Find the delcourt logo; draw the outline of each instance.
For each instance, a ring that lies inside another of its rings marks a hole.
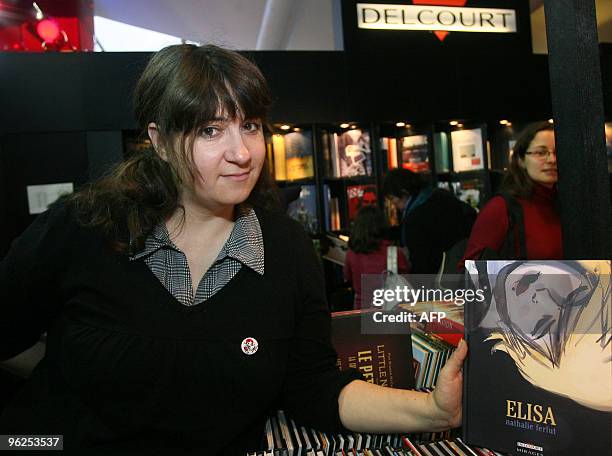
[[[451,32],[513,33],[517,31],[516,11],[509,9],[479,8],[470,8],[464,7],[469,0],[413,0],[411,5],[404,5],[361,3],[357,3],[358,28],[386,30],[410,30],[433,31],[441,42]]]
[[[411,2],[415,5],[443,6],[460,7],[464,7],[468,0],[414,0]],[[449,33],[448,31],[434,30],[434,34],[437,36],[440,41],[443,41]]]

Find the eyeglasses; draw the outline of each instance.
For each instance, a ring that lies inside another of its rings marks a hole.
[[[540,148],[532,150],[527,150],[524,155],[530,155],[537,159],[543,160],[548,158],[551,154],[556,156],[556,150],[551,150],[547,148]]]

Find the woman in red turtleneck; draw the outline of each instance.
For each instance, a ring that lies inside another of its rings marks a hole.
[[[557,203],[557,175],[555,140],[553,126],[546,121],[529,125],[522,133],[515,144],[509,167],[501,186],[501,192],[516,200],[522,208],[525,232],[526,259],[561,259],[563,255],[560,219]],[[509,221],[506,200],[501,196],[495,196],[485,206],[480,213],[473,227],[463,259],[480,259],[486,249],[505,256],[501,251],[508,236]],[[518,246],[514,256],[519,257]]]

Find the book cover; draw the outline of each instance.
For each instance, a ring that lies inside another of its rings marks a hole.
[[[331,231],[339,231],[342,229],[339,202],[338,198],[334,197],[330,199],[331,223]]]
[[[302,185],[298,199],[290,203],[287,210],[287,214],[294,219],[301,223],[306,231],[315,234],[318,230],[317,204],[316,197],[316,189],[315,185]]]
[[[286,164],[285,143],[283,135],[277,134],[272,135],[272,143],[274,162],[274,175],[276,180],[286,180]]]
[[[284,135],[286,164],[286,175],[288,180],[302,179],[314,176],[313,157],[312,132],[304,130],[288,133]]]
[[[454,185],[453,190],[456,196],[461,200],[472,206],[473,208],[478,209],[480,205],[485,186],[483,179],[469,179],[467,180],[462,180]]]
[[[369,132],[358,129],[351,129],[337,136],[337,155],[340,167],[339,166],[340,177],[347,177],[372,174],[370,139]]]
[[[415,379],[412,361],[412,343],[410,333],[402,334],[362,334],[361,327],[361,315],[363,311],[356,311],[338,312],[332,314],[332,342],[338,354],[338,365],[340,369],[355,368],[363,375],[366,381],[383,386],[406,389],[413,388]]]
[[[321,154],[323,158],[323,175],[329,177],[333,177],[332,149],[332,145],[333,137],[327,130],[322,129],[320,132],[321,143],[320,144],[321,150]]]
[[[429,172],[429,154],[428,137],[425,135],[413,135],[401,138],[401,149],[402,167],[416,173],[420,173]]]
[[[339,151],[338,147],[339,145],[339,135],[336,133],[332,133],[330,136],[330,153],[331,161],[332,177],[336,178],[341,177],[341,169]]]
[[[475,170],[484,169],[484,155],[482,131],[480,128],[477,129],[458,130],[451,132],[451,143],[453,162],[453,170],[456,172],[470,171]]]
[[[377,204],[377,200],[376,185],[354,185],[347,187],[347,192],[348,214],[349,223],[353,221],[357,213],[362,207]]]
[[[462,188],[457,192],[457,197],[462,201],[466,203],[472,207],[478,209],[480,202],[480,190],[476,188]]]
[[[397,140],[392,137],[380,137],[381,151],[382,155],[386,155],[387,159],[387,169],[393,169],[398,168],[397,145]]]
[[[330,189],[328,184],[323,184],[323,202],[324,224],[324,228],[326,232],[331,231],[332,220],[331,209],[331,194]]]
[[[463,435],[466,443],[518,455],[542,456],[599,455],[610,454],[612,419],[612,310],[610,290],[610,260],[565,261],[467,261],[466,267],[477,290],[483,290],[483,299],[465,304],[466,339],[469,347],[468,357],[464,370],[464,402]]]

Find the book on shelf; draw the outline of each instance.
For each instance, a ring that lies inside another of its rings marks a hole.
[[[347,194],[348,216],[349,223],[353,221],[358,212],[362,207],[369,206],[375,206],[377,203],[377,194],[375,185],[353,185],[347,187]]]
[[[466,267],[477,290],[483,290],[483,299],[465,304],[466,338],[469,350],[464,372],[463,436],[466,443],[487,446],[502,452],[543,456],[597,455],[610,454],[612,415],[612,309],[610,289],[610,260],[558,261],[535,261],[466,261]]]
[[[323,159],[323,176],[333,176],[332,155],[332,143],[334,139],[332,134],[326,129],[320,129],[320,139],[321,155]]]
[[[389,227],[395,227],[399,226],[399,215],[397,209],[389,199],[385,197],[384,201],[384,205],[383,210]]]
[[[352,310],[354,311],[338,312],[332,314],[332,342],[338,354],[338,365],[340,369],[355,368],[363,375],[366,381],[380,385],[396,388],[409,389],[414,387],[414,373],[412,363],[412,344],[409,330],[404,334],[362,334],[361,319],[364,312],[372,312],[368,310]]]
[[[412,135],[403,137],[400,141],[401,145],[401,153],[402,167],[416,173],[424,173],[430,171],[429,164],[429,147],[427,135]]]
[[[313,234],[318,232],[319,226],[317,212],[316,189],[316,185],[301,185],[299,196],[296,200],[290,203],[287,210],[287,214],[301,224],[307,232]]]
[[[462,179],[455,181],[441,181],[437,182],[437,187],[444,189],[452,193],[460,200],[471,206],[478,211],[483,200],[483,196],[485,193],[485,181],[480,178],[475,178],[471,179]]]
[[[274,134],[272,137],[272,143],[274,162],[274,175],[276,180],[293,180],[310,178],[314,176],[313,154],[312,133],[308,130],[302,130],[284,134]]]
[[[329,140],[332,177],[336,178],[368,175],[372,175],[372,164],[370,138],[369,131],[358,129],[350,129],[340,134],[336,133],[327,133]]]
[[[337,231],[341,230],[341,222],[339,200],[337,197],[332,197],[329,185],[325,184],[323,190],[324,197],[323,199],[324,203],[325,225],[325,231]]]
[[[382,155],[387,157],[387,168],[391,170],[392,169],[398,168],[397,142],[396,138],[392,137],[380,137],[380,144]]]
[[[470,129],[458,130],[451,132],[451,143],[453,162],[453,170],[456,172],[470,171],[484,169],[484,153],[482,129],[479,128],[475,129]]]
[[[286,161],[286,174],[288,180],[302,179],[314,176],[312,134],[310,130],[302,130],[284,134]]]
[[[451,171],[450,166],[450,160],[449,145],[448,134],[444,132],[439,132],[434,134],[433,138],[434,142],[434,146],[435,166],[436,173],[447,173]]]
[[[457,191],[456,195],[459,199],[474,208],[474,209],[478,209],[481,199],[480,193],[480,189],[476,188],[461,188]]]
[[[283,135],[279,134],[274,134],[272,137],[272,143],[274,162],[274,176],[277,181],[282,181],[286,180],[286,166],[285,143]]]

